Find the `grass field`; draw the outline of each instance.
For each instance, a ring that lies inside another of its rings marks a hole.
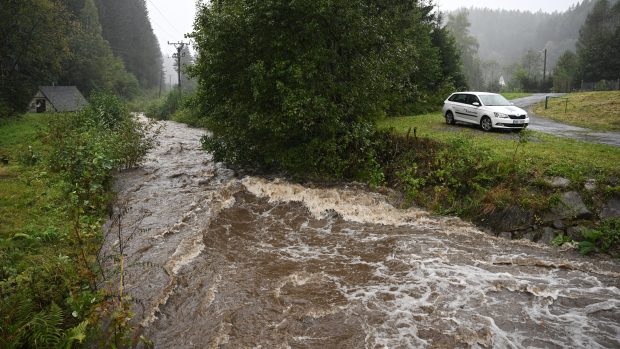
[[[62,201],[62,192],[58,185],[59,181],[45,171],[39,162],[45,149],[40,140],[38,134],[47,122],[48,115],[38,114],[29,114],[22,118],[0,122],[0,158],[7,160],[8,164],[0,165],[0,223],[0,238],[9,238],[17,234],[38,234],[48,229],[65,230],[67,223]]]
[[[549,109],[544,110],[544,103],[537,105],[534,109],[535,114],[542,116],[561,122],[600,131],[620,131],[620,91],[608,91],[604,92],[589,92],[569,94],[562,97],[549,100]]]
[[[520,152],[517,157],[528,162],[534,172],[541,175],[562,176],[579,180],[620,175],[620,148],[604,145],[586,143],[545,134],[532,131],[530,140]],[[447,141],[454,138],[463,137],[475,140],[476,144],[488,148],[492,155],[503,161],[511,161],[518,141],[518,134],[510,131],[497,131],[488,133],[482,132],[479,128],[460,124],[454,125],[446,125],[443,116],[439,113],[418,116],[389,118],[380,122],[379,126],[385,128],[393,128],[400,133],[407,133],[409,129],[417,129],[417,137],[426,137],[441,141]]]

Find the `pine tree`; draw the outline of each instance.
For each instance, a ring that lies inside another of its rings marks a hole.
[[[572,89],[576,87],[575,83],[578,75],[579,64],[577,55],[571,51],[566,51],[559,59],[553,71],[553,80],[555,92],[571,92]]]
[[[104,38],[109,42],[115,55],[121,57],[128,71],[134,74],[142,86],[148,88],[159,84],[162,67],[162,59],[159,44],[153,32],[149,18],[145,0],[96,0],[100,15]]]
[[[580,67],[580,77],[587,81],[596,81],[604,79],[616,79],[620,78],[620,56],[618,52],[620,37],[620,2],[616,2],[612,7],[608,0],[599,0],[595,5],[592,11],[588,16],[585,23],[580,31],[579,40],[577,44],[577,53],[579,57]]]
[[[102,31],[97,8],[93,0],[82,0],[83,7],[77,10],[74,3],[76,21],[69,36],[70,46],[70,53],[68,59],[64,61],[62,73],[59,78],[59,84],[76,85],[83,93],[88,94],[95,89],[110,91],[127,98],[133,97],[138,91],[138,83],[135,77],[126,71],[122,60],[114,56],[107,42],[102,38]]]

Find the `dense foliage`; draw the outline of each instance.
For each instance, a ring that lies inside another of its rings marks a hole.
[[[116,44],[105,37],[106,29],[117,24],[108,22],[100,23],[100,13],[107,14],[102,7],[97,8],[95,0],[5,0],[0,8],[0,117],[25,111],[38,86],[55,84],[75,85],[86,95],[95,90],[106,90],[128,98],[135,96],[141,86],[147,87],[159,82],[159,73],[161,69],[161,54],[153,35],[144,6],[136,6],[127,9],[122,18],[130,17],[131,28],[121,27],[128,31],[124,38],[131,41],[127,44],[134,56],[124,56],[130,50],[114,50]]]
[[[327,1],[232,0],[214,2],[201,6],[192,37],[197,43],[199,56],[193,72],[199,79],[198,100],[214,136],[204,140],[206,147],[214,152],[216,159],[256,169],[281,170],[294,175],[319,176],[332,178],[355,177],[373,181],[381,179],[372,145],[376,120],[390,110],[398,112],[427,104],[434,92],[453,82],[449,77],[459,73],[442,71],[440,50],[433,45],[431,34],[437,26],[431,7],[417,1],[405,0],[382,2],[366,0],[339,2]],[[451,45],[450,41],[444,41],[443,45]]]
[[[612,6],[608,0],[599,0],[594,7],[580,31],[579,40],[577,44],[577,52],[580,64],[579,74],[581,78],[587,81],[597,81],[605,79],[620,79],[620,57],[618,53],[620,49],[620,2],[617,2]]]
[[[69,14],[65,7],[60,1],[40,0],[8,0],[1,3],[0,11],[0,117],[17,110],[24,110],[31,98],[35,87],[41,83],[51,81],[60,73],[63,60],[68,50],[68,41],[65,34],[70,24]]]
[[[12,150],[9,171],[16,171],[7,180],[7,185],[13,183],[20,188],[1,208],[3,216],[14,205],[22,205],[20,209],[26,211],[27,222],[11,221],[11,226],[0,229],[0,348],[44,348],[71,347],[73,343],[83,342],[98,325],[101,317],[114,319],[115,315],[106,314],[105,309],[120,310],[108,307],[109,299],[104,291],[98,288],[99,274],[98,256],[102,238],[101,225],[112,195],[111,190],[112,170],[136,166],[153,143],[153,138],[147,135],[147,125],[135,121],[116,97],[96,93],[87,109],[75,114],[57,114],[48,119],[50,124],[27,137],[15,139],[14,148],[0,147],[0,151]],[[114,345],[115,334],[107,333],[116,330],[113,321],[101,329],[102,347]],[[21,143],[38,144],[35,148],[21,149]],[[32,185],[42,189],[43,193],[28,190]],[[23,195],[29,204],[23,205],[18,201]],[[20,124],[20,120],[11,120],[8,124]],[[122,310],[118,315],[129,316]]]
[[[579,69],[579,65],[578,56],[571,51],[566,51],[559,59],[553,73],[553,77],[554,91],[559,92],[570,92],[578,86],[577,81]]]

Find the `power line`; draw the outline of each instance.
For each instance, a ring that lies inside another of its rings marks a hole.
[[[185,55],[182,52],[185,47],[189,46],[189,44],[182,41],[180,42],[172,42],[172,43],[168,41],[168,45],[170,45],[174,46],[177,51],[176,55],[177,63],[178,85],[179,92],[182,93],[181,82],[181,57]]]
[[[171,28],[177,32],[177,34],[185,35],[184,34],[184,33],[180,31],[170,22],[159,8],[155,5],[153,1],[149,0],[148,0],[149,2],[162,17],[170,26]]]

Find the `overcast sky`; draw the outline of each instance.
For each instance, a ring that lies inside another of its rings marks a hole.
[[[174,42],[184,40],[184,34],[191,32],[196,11],[195,0],[146,0],[150,18],[155,33],[159,40],[162,52],[166,57],[172,55],[175,51],[173,47],[167,44],[168,41]],[[463,7],[480,7],[513,9],[535,11],[541,10],[546,12],[561,11],[565,11],[572,5],[578,2],[578,0],[434,0],[442,11],[454,10]],[[172,74],[171,69],[167,66],[168,74]]]
[[[166,56],[171,54],[174,50],[171,46],[167,45],[167,41],[178,41],[183,39],[183,34],[190,32],[192,29],[195,12],[195,0],[146,0],[152,25],[156,35],[159,40],[162,51]],[[439,6],[442,11],[457,9],[463,7],[483,7],[512,9],[536,11],[540,10],[548,12],[559,11],[565,11],[572,5],[578,2],[578,0],[434,0]]]

